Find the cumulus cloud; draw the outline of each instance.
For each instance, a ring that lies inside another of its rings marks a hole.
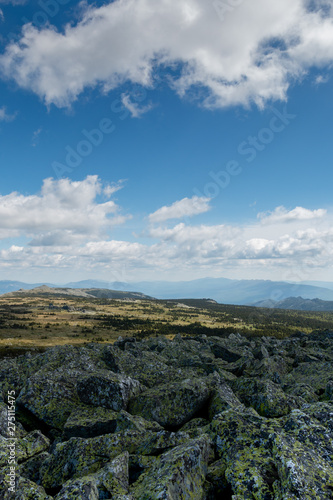
[[[50,178],[44,180],[40,194],[26,196],[16,192],[0,197],[0,234],[4,237],[14,236],[18,234],[27,235],[33,235],[32,245],[50,245],[71,244],[75,238],[79,240],[97,237],[102,231],[125,221],[126,217],[119,214],[119,208],[113,200],[101,202],[96,199],[100,195],[109,196],[120,186],[104,186],[95,174],[82,181],[72,181],[68,179],[55,180]]]
[[[185,198],[181,200],[175,202],[169,206],[164,206],[159,209],[153,213],[149,215],[149,221],[152,223],[157,223],[166,221],[170,219],[179,219],[185,217],[189,217],[203,213],[209,211],[211,207],[209,206],[210,198],[194,196],[191,198]]]
[[[224,269],[238,269],[247,268],[252,261],[253,266],[269,266],[270,272],[277,272],[282,265],[285,270],[292,269],[298,269],[302,266],[322,268],[328,265],[333,256],[333,242],[332,217],[325,209],[311,210],[300,207],[288,211],[282,207],[277,207],[262,223],[262,216],[250,225],[206,225],[190,226],[183,223],[167,228],[159,226],[150,228],[149,235],[160,243],[155,244],[155,252],[171,260],[174,265],[189,267],[193,269],[204,269],[219,270],[222,274]]]
[[[261,221],[262,224],[271,224],[285,222],[304,221],[321,218],[325,216],[328,210],[323,209],[311,210],[301,207],[297,207],[294,209],[288,211],[285,207],[279,205],[273,212],[263,213],[259,213],[258,217]]]
[[[68,106],[87,87],[100,86],[107,91],[127,81],[151,88],[161,76],[161,68],[168,82],[181,97],[189,91],[200,90],[202,105],[209,107],[221,107],[233,105],[248,105],[253,102],[262,108],[268,100],[285,100],[289,84],[302,77],[312,67],[330,66],[333,60],[333,10],[331,1],[314,0],[310,2],[306,0],[253,0],[230,7],[226,16],[221,15],[221,5],[227,2],[199,0],[116,0],[100,7],[88,3],[78,24],[68,24],[59,32],[52,25],[39,30],[30,24],[24,27],[20,41],[7,46],[5,53],[0,58],[0,66],[3,73],[22,87],[32,90],[48,104],[53,103],[59,106]]]
[[[148,279],[156,279],[156,273],[166,278],[181,279],[187,274],[188,279],[197,275],[222,275],[227,272],[244,278],[244,271],[252,272],[257,278],[262,273],[280,279],[307,279],[311,270],[323,270],[330,266],[333,258],[333,213],[322,209],[310,210],[300,206],[288,211],[278,207],[270,213],[278,217],[267,216],[264,225],[260,217],[245,225],[227,224],[208,225],[204,224],[192,225],[183,222],[168,226],[163,223],[169,219],[170,211],[160,214],[144,235],[144,241],[129,235],[127,241],[114,238],[106,231],[126,220],[113,200],[102,202],[104,185],[95,175],[84,180],[75,182],[65,179],[60,180],[46,179],[39,195],[24,196],[16,193],[0,197],[0,236],[21,237],[26,234],[30,239],[29,243],[22,245],[22,239],[0,250],[1,269],[53,269],[60,273],[68,269],[78,272],[83,278],[82,271],[111,276],[116,280],[130,281],[140,273]],[[184,214],[184,206],[171,215]]]

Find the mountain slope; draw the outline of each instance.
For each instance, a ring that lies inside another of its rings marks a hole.
[[[305,299],[301,297],[290,297],[281,301],[272,301],[268,300],[260,301],[252,305],[256,307],[260,307],[276,309],[285,309],[305,311],[324,311],[328,312],[333,311],[333,301],[325,301],[318,299]]]
[[[175,298],[209,298],[215,300],[220,303],[240,305],[247,305],[261,300],[265,300],[269,299],[277,301],[285,299],[292,296],[296,297],[301,295],[302,297],[310,299],[318,298],[322,300],[333,300],[333,291],[325,288],[299,284],[297,285],[285,282],[277,282],[261,280],[231,280],[223,278],[206,278],[202,279],[185,282],[144,282],[130,283],[128,289],[132,289],[139,290],[143,293],[162,299]]]
[[[153,300],[153,298],[138,292],[117,291],[106,289],[88,288],[84,289],[82,288],[71,288],[67,287],[61,288],[53,288],[43,285],[30,289],[23,289],[5,294],[7,296],[30,296],[34,295],[51,296],[60,296],[92,298],[123,299],[136,299]]]

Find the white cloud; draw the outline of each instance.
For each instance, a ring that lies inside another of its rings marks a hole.
[[[318,85],[324,84],[328,82],[329,81],[329,77],[326,75],[327,76],[322,75],[318,75],[315,79],[315,84]]]
[[[129,94],[123,94],[122,93],[121,98],[122,103],[126,109],[128,109],[131,114],[132,118],[138,118],[152,109],[152,105],[150,104],[145,106],[141,106],[137,103],[133,102]]]
[[[185,217],[189,217],[203,213],[209,211],[211,207],[209,206],[210,198],[194,196],[191,198],[185,198],[181,200],[175,202],[169,206],[164,206],[159,209],[153,213],[149,215],[149,219],[151,223],[163,222],[170,219],[179,219]]]
[[[288,211],[285,207],[279,205],[273,212],[263,213],[259,213],[258,217],[261,221],[262,224],[271,224],[288,222],[299,221],[304,221],[321,218],[325,216],[328,210],[323,209],[311,210],[301,207],[297,207],[294,209]]]
[[[108,229],[125,221],[114,202],[101,202],[98,197],[103,198],[103,183],[95,176],[91,176],[83,181],[75,182],[64,179],[57,181],[47,178],[39,195],[23,196],[16,193],[0,197],[0,236],[10,236],[14,239],[26,234],[30,239],[29,244],[22,244],[22,239],[10,242],[7,247],[0,250],[1,270],[51,270],[66,277],[68,271],[76,272],[82,280],[90,273],[123,281],[131,281],[141,273],[141,278],[156,279],[156,275],[169,279],[181,279],[207,275],[241,277],[247,276],[286,280],[307,280],[312,272],[323,272],[331,267],[333,256],[333,213],[320,209],[313,211],[300,207],[289,212],[284,209],[284,214],[294,213],[293,220],[281,216],[281,206],[274,210],[271,214],[280,214],[279,220],[268,219],[264,225],[260,218],[247,225],[204,225],[189,225],[182,222],[169,227],[158,224],[149,227],[143,241],[129,236],[128,241],[112,238],[107,233]],[[320,213],[320,218],[309,215]],[[159,222],[164,223],[163,217]]]
[[[18,233],[33,237],[31,244],[52,245],[71,244],[75,240],[81,240],[98,237],[101,232],[115,225],[121,224],[128,218],[119,214],[119,208],[112,199],[103,203],[96,200],[99,194],[109,195],[118,190],[116,186],[103,186],[97,176],[93,174],[82,181],[71,181],[67,179],[55,180],[51,178],[45,179],[40,194],[36,195],[25,196],[16,192],[0,197],[0,234],[4,237],[12,237]]]
[[[168,83],[182,96],[194,87],[204,90],[202,104],[209,107],[221,107],[233,105],[248,105],[253,102],[262,107],[269,100],[284,100],[290,83],[304,75],[310,67],[324,68],[333,62],[333,10],[331,1],[314,0],[310,3],[304,0],[251,0],[232,7],[223,21],[215,8],[219,2],[201,0],[116,0],[101,7],[87,5],[82,18],[76,25],[66,25],[61,33],[51,26],[40,30],[26,24],[19,43],[10,44],[0,59],[2,72],[22,87],[31,89],[49,104],[54,103],[58,106],[68,106],[86,87],[101,86],[106,92],[126,81],[150,87],[154,85],[159,68],[166,70]],[[168,68],[180,70],[167,73]]]
[[[3,21],[5,20],[4,13],[3,15],[3,11],[0,7],[0,20]]]
[[[0,121],[4,121],[8,122],[13,121],[16,117],[16,113],[13,114],[7,113],[7,110],[5,106],[1,106],[3,107],[0,107]]]

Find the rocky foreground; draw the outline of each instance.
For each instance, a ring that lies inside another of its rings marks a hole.
[[[84,347],[65,346],[52,348],[41,354],[31,354],[1,361],[0,370],[0,499],[37,500],[90,500],[111,499],[124,500],[183,499],[200,500],[207,499],[308,500],[333,498],[333,333],[325,332],[308,336],[301,334],[282,340],[271,338],[252,339],[232,334],[228,338],[214,337],[182,338],[178,336],[172,341],[162,337],[137,342],[133,339],[120,339],[113,345],[91,344]],[[16,437],[16,494],[8,491],[8,466],[7,391],[15,389],[16,393],[17,418]]]

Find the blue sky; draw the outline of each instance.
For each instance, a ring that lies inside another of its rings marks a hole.
[[[299,281],[312,279],[333,280],[332,253],[332,115],[333,7],[330,1],[281,0],[226,1],[180,0],[116,0],[112,2],[76,2],[72,0],[0,0],[1,47],[0,52],[0,154],[1,170],[0,201],[0,279],[67,281],[90,278],[127,281],[146,279],[192,279],[206,276]]]

